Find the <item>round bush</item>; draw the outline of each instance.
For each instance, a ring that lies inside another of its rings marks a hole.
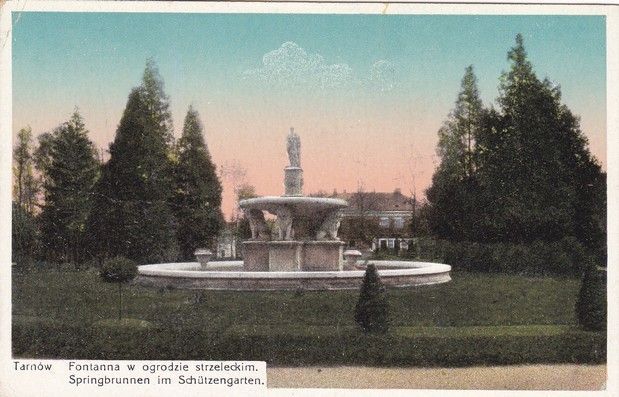
[[[105,262],[102,267],[100,274],[101,278],[107,282],[119,283],[129,281],[137,276],[137,264],[132,260],[122,257],[116,257]]]

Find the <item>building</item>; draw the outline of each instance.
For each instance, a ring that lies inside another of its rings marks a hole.
[[[396,251],[407,250],[412,240],[412,232],[411,223],[415,209],[413,198],[403,194],[399,188],[391,192],[368,192],[340,193],[334,192],[333,197],[341,198],[348,201],[349,207],[342,211],[342,225],[340,229],[340,238],[351,246],[357,246],[374,250],[392,250]]]

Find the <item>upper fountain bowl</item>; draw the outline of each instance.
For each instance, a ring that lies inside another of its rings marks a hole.
[[[263,196],[265,197],[252,198],[239,201],[240,208],[245,209],[253,209],[266,211],[276,215],[277,209],[283,206],[289,208],[295,214],[301,216],[307,216],[316,215],[316,212],[326,211],[330,211],[347,207],[348,203],[342,199],[318,197],[296,196]]]

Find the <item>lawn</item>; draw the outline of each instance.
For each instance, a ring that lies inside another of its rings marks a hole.
[[[578,279],[453,272],[451,283],[407,289],[389,289],[388,294],[392,330],[385,336],[362,335],[352,319],[358,291],[292,292],[233,292],[151,289],[135,285],[123,287],[123,312],[125,317],[147,321],[153,326],[106,326],[104,320],[117,316],[117,290],[115,285],[103,283],[95,271],[32,270],[13,272],[13,353],[20,357],[152,359],[255,359],[283,365],[332,364],[429,365],[464,365],[471,363],[577,362],[601,362],[605,360],[606,334],[580,331],[575,322],[574,305],[579,286]]]

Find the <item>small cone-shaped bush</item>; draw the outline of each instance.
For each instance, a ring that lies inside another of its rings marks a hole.
[[[386,297],[386,290],[379,277],[376,268],[373,264],[368,264],[361,288],[360,295],[355,310],[355,320],[365,333],[386,333],[388,329],[388,303]]]
[[[588,330],[605,330],[607,321],[606,316],[607,309],[606,294],[606,271],[602,270],[590,265],[585,270],[578,298],[576,304],[576,313],[579,324],[584,328]]]

